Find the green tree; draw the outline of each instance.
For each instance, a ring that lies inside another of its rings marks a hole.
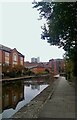
[[[73,67],[74,69],[73,63],[70,59],[66,59],[65,66],[66,75],[66,79],[69,79],[67,80],[72,81],[73,79]]]
[[[10,68],[9,75],[11,77],[18,77],[22,76],[24,71],[24,67],[21,65],[14,65],[14,67]]]
[[[44,24],[43,28],[42,26],[43,31],[42,32],[41,37],[43,40],[47,40],[48,43],[50,43],[50,45],[55,45],[63,48],[66,52],[66,56],[68,56],[68,58],[72,60],[74,64],[74,70],[73,68],[74,76],[77,76],[77,35],[76,37],[77,30],[76,26],[77,8],[76,9],[77,3],[75,2],[49,2],[51,3],[47,2],[34,2],[34,7],[32,8],[37,8],[37,11],[38,9],[40,15],[40,19],[42,19],[44,17],[46,20],[46,24]]]
[[[24,68],[24,74],[27,75],[34,75],[36,73],[32,72],[29,68]]]
[[[44,70],[46,71],[44,72],[49,73],[49,70],[47,69]]]

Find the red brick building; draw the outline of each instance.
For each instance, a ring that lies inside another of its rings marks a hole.
[[[54,74],[55,75],[59,74],[63,72],[64,72],[65,67],[65,63],[63,59],[52,59],[50,60],[49,61],[49,66],[51,69],[51,70]]]
[[[2,70],[1,71],[2,67],[3,64],[3,66],[7,65],[11,67],[14,67],[14,65],[20,65],[24,66],[24,55],[23,55],[19,52],[15,49],[17,48],[12,49],[7,47],[0,44],[0,73]]]
[[[30,62],[32,63],[28,62],[25,62],[24,66],[26,66],[24,67],[29,69],[36,74],[38,73],[42,73],[46,71],[44,70],[49,70],[47,71],[51,72],[51,68],[49,67],[48,62],[42,62],[38,63]]]
[[[36,66],[38,67],[31,68],[30,70],[35,73],[35,74],[44,72],[45,70],[45,68],[40,66]]]

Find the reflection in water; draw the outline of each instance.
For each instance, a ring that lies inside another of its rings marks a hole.
[[[3,100],[2,105],[2,111],[6,109],[11,108],[15,109],[16,106],[18,102],[24,99],[24,92],[23,94],[24,89],[24,85],[20,82],[15,82],[17,83],[8,84],[4,85],[6,84],[3,84],[2,89],[2,102]]]
[[[48,85],[44,83],[43,80],[41,80],[37,81],[39,80],[29,80],[27,81],[17,81],[9,83],[3,83],[2,86],[2,117],[4,118],[8,118],[12,116],[14,114],[21,108],[28,103],[37,95],[44,89],[48,86]],[[41,81],[43,82],[39,82]]]
[[[31,85],[31,89],[35,89],[40,90],[40,85],[36,84],[37,85]]]
[[[2,111],[2,83],[0,81],[0,114]],[[1,119],[1,114],[0,117]]]

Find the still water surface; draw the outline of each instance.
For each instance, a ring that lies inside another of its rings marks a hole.
[[[25,81],[17,81],[9,83],[3,83],[2,86],[2,102],[3,100],[2,107],[3,107],[2,110],[2,118],[9,118],[17,112],[17,111],[28,103],[43,90],[48,86],[48,83],[45,82],[43,78],[39,79],[37,79],[31,80],[32,79]]]

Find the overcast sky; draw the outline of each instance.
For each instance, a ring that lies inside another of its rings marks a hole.
[[[15,48],[20,52],[25,55],[25,61],[31,61],[31,58],[34,57],[40,57],[40,61],[44,61],[44,62],[48,61],[53,58],[55,59],[58,58],[62,58],[63,54],[64,54],[64,50],[63,50],[59,48],[54,46],[50,46],[50,44],[46,42],[48,41],[41,40],[41,35],[40,35],[42,31],[41,26],[46,21],[42,20],[38,20],[39,16],[38,12],[37,10],[32,8],[32,6],[33,6],[31,2],[15,2],[14,1],[12,2],[3,2],[1,8],[0,8],[2,11],[1,10],[0,15],[2,12],[2,18],[0,22],[2,26],[2,31],[0,27],[0,31],[3,33],[0,36],[0,43],[4,45],[13,49],[14,48]]]

